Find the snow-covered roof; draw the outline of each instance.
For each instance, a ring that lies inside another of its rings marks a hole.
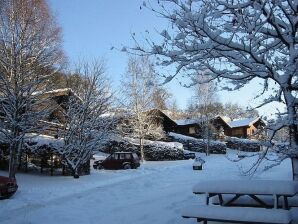
[[[60,88],[62,89],[57,89],[49,91],[44,91],[46,92],[41,91],[37,91],[32,93],[32,95],[35,95],[50,96],[48,95],[53,96],[60,96],[67,95],[71,93],[72,95],[76,97],[81,101],[84,101],[70,88]]]
[[[61,93],[63,94],[68,92],[72,92],[72,89],[70,88],[60,88],[62,89],[57,89],[49,91],[44,91],[46,92],[42,91],[36,91],[32,93],[32,95],[36,95],[47,94],[52,94]]]
[[[218,115],[210,119],[212,120],[217,118],[221,118],[230,128],[242,127],[249,126],[253,124],[259,120],[260,118],[261,117],[253,118],[240,119],[232,121],[231,122],[230,118],[223,116]],[[185,125],[200,124],[202,121],[203,120],[198,118],[196,119],[187,119],[175,120],[176,124],[179,125]]]
[[[200,120],[198,119],[181,119],[179,120],[175,120],[176,124],[179,125],[187,125],[196,124],[200,123]]]
[[[229,117],[225,116],[220,116],[219,114],[218,118],[219,117],[228,124],[230,121],[231,123],[231,119]]]
[[[73,92],[71,88],[60,88],[62,89],[57,89],[45,92],[43,93],[45,94],[49,94],[62,93]]]
[[[99,117],[103,118],[107,118],[111,117],[111,118],[115,117],[115,112],[108,112],[103,114],[102,113]]]
[[[39,135],[32,133],[26,135],[26,139],[30,141],[31,142],[35,142],[38,144],[34,146],[51,145],[57,145],[57,146],[62,144],[63,143],[63,139],[58,139],[52,136],[44,135]]]
[[[232,128],[239,127],[249,126],[258,121],[261,118],[257,117],[259,118],[253,118],[241,119],[232,121],[227,124]]]
[[[203,118],[187,119],[176,120],[174,121],[178,124],[176,125],[184,125],[199,124],[207,120],[207,118],[201,117]],[[228,117],[218,115],[216,116],[215,116],[211,118],[209,118],[209,120],[213,120],[217,118],[221,118],[227,125],[230,120]]]

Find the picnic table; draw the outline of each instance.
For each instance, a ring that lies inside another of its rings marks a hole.
[[[268,195],[266,196],[272,196],[274,203],[274,208],[278,208],[279,202],[279,197],[283,198],[283,208],[288,210],[288,197],[292,197],[298,193],[298,183],[295,181],[287,181],[265,180],[212,180],[208,181],[203,181],[197,184],[193,188],[193,193],[198,194],[206,194],[206,203],[208,206],[210,197],[218,196],[221,206],[227,206],[231,205],[234,201],[243,196],[249,196],[263,207],[269,207],[260,196]],[[223,195],[227,195],[226,194],[234,196],[224,203],[223,199]]]
[[[198,194],[205,194],[206,198],[205,205],[198,205],[188,206],[184,211],[182,217],[187,218],[196,218],[198,222],[202,221],[207,224],[207,221],[230,222],[253,223],[278,223],[286,224],[291,223],[294,218],[296,217],[297,209],[293,209],[289,210],[288,198],[298,194],[298,183],[294,181],[255,180],[212,180],[208,181],[204,181],[200,182],[193,187],[193,193]],[[228,207],[236,200],[244,196],[249,197],[256,203],[259,204],[259,208],[255,208],[247,204],[243,206],[235,207]],[[210,197],[218,196],[221,206],[209,205]],[[274,204],[273,206],[268,205],[263,199],[264,196],[273,198]],[[223,201],[223,195],[230,195],[229,200]],[[282,198],[282,209],[279,209],[279,198]]]

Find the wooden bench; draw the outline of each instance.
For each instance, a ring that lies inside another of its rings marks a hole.
[[[218,206],[198,205],[194,205],[186,208],[182,211],[182,218],[195,218],[199,222],[203,221],[205,224],[208,221],[226,222],[233,223],[244,223],[267,224],[287,224],[292,222],[292,216],[291,211],[287,210],[279,209],[253,208],[249,207],[226,207]]]

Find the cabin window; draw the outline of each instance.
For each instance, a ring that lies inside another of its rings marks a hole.
[[[189,127],[189,134],[195,134],[196,132],[195,127]]]

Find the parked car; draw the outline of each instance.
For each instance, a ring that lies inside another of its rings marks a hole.
[[[195,153],[186,153],[185,151],[184,155],[184,159],[195,159],[196,157]]]
[[[0,199],[5,199],[10,197],[17,191],[18,187],[17,183],[15,179],[2,176],[0,176]]]
[[[135,169],[140,166],[140,162],[139,158],[136,153],[128,152],[115,152],[109,156],[104,160],[99,160],[94,162],[93,167],[95,169],[130,169],[134,168]]]

